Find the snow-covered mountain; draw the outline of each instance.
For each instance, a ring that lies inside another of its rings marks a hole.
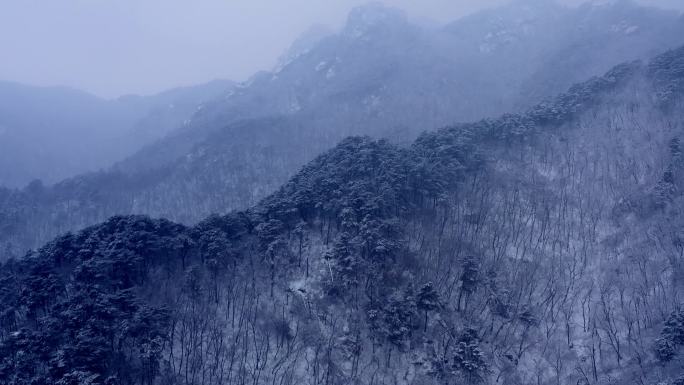
[[[677,13],[642,7],[627,1],[605,6],[563,7],[547,1],[523,1],[463,18],[440,28],[425,28],[410,23],[401,11],[372,4],[352,11],[343,30],[333,34],[321,33],[288,56],[275,71],[260,73],[204,105],[184,126],[133,155],[109,171],[67,180],[29,199],[39,203],[28,210],[20,209],[27,201],[26,192],[6,192],[2,209],[14,229],[4,233],[4,243],[17,254],[27,246],[36,246],[56,234],[89,225],[115,214],[142,213],[192,223],[211,213],[223,213],[254,204],[287,180],[298,168],[348,135],[370,135],[401,143],[409,142],[422,132],[458,122],[523,110],[579,81],[600,74],[616,64],[641,58],[684,42],[684,19]],[[30,232],[22,225],[28,217],[34,218]]]
[[[410,23],[401,11],[374,3],[351,11],[344,28],[336,34],[319,33],[305,49],[296,49],[272,72],[259,73],[220,99],[208,104],[193,119],[186,130],[142,152],[122,164],[123,169],[134,171],[146,166],[157,167],[158,163],[147,164],[150,159],[164,163],[185,155],[193,145],[203,140],[207,133],[227,127],[233,122],[264,117],[287,116],[302,120],[323,120],[328,127],[318,129],[338,138],[356,133],[408,139],[427,129],[432,129],[456,121],[465,121],[521,109],[562,91],[574,83],[604,72],[616,63],[648,57],[683,43],[684,19],[677,13],[642,7],[626,0],[609,6],[584,5],[578,8],[567,8],[550,1],[527,0],[468,16],[440,28],[424,28]]]
[[[647,61],[622,64],[522,113],[449,126],[420,136],[410,145],[400,146],[367,137],[350,137],[317,157],[256,206],[224,215],[211,215],[192,227],[146,216],[116,216],[77,233],[62,236],[20,259],[0,265],[0,382],[8,384],[149,385],[301,384],[330,385],[412,384],[421,385],[537,385],[642,384],[677,385],[684,383],[684,311],[680,305],[684,288],[684,176],[684,46]],[[206,168],[225,166],[206,162]]]

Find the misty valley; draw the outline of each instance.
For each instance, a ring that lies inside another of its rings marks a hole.
[[[445,23],[423,21],[389,1],[348,7],[341,28],[312,27],[293,42],[270,71],[256,71],[245,81],[217,80],[142,96],[128,95],[109,99],[72,88],[29,85],[10,79],[0,81],[0,384],[15,385],[476,385],[684,385],[684,13],[631,0],[566,3],[548,0],[513,0],[479,6]]]

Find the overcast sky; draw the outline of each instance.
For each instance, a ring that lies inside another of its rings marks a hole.
[[[350,9],[369,0],[0,0],[0,79],[38,85],[66,85],[106,97],[113,97],[130,93],[148,94],[176,86],[195,84],[219,78],[243,81],[257,70],[271,68],[278,57],[296,37],[315,23],[325,24],[336,28],[342,25]],[[480,9],[505,3],[509,0],[383,0],[386,4],[405,9],[414,19],[446,22]],[[643,0],[647,3],[683,7],[684,0]],[[581,0],[562,0],[575,3]]]

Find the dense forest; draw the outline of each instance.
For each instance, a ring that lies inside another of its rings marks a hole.
[[[520,0],[509,5],[473,14],[440,27],[429,28],[411,22],[403,12],[375,4],[354,9],[342,30],[336,33],[316,32],[306,36],[289,51],[273,71],[261,73],[205,104],[180,127],[105,171],[77,176],[51,185],[52,180],[35,181],[20,189],[0,188],[0,259],[6,256],[20,257],[66,231],[77,231],[118,214],[141,214],[168,219],[191,226],[213,213],[223,214],[251,207],[286,183],[302,166],[350,135],[386,138],[397,145],[408,145],[426,130],[527,109],[545,99],[557,95],[576,83],[604,73],[618,63],[647,58],[684,43],[684,19],[678,14],[625,1],[568,8],[550,1]],[[10,153],[31,154],[15,146]],[[25,158],[11,156],[9,166]],[[146,123],[142,127],[155,127],[154,122]]]
[[[0,382],[10,384],[586,384],[679,384],[683,382],[684,311],[681,307],[684,274],[682,137],[684,126],[684,47],[643,62],[627,62],[527,111],[423,133],[409,146],[363,137],[350,137],[311,161],[278,190],[247,210],[211,216],[192,226],[141,216],[117,216],[79,232],[63,235],[20,259],[10,259],[0,267]]]

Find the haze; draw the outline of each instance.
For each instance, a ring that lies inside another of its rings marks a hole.
[[[60,0],[53,1],[32,0],[9,0],[0,5],[0,44],[2,55],[0,62],[0,79],[35,85],[62,85],[85,90],[109,98],[131,93],[148,94],[173,87],[200,83],[215,79],[244,80],[257,70],[270,69],[295,38],[313,24],[339,27],[352,7],[362,4],[367,0],[336,0],[332,1],[310,0],[198,0],[191,2],[180,0]],[[502,4],[508,0],[385,0],[384,3],[404,9],[414,20],[446,22],[480,9]],[[681,2],[663,0],[646,2],[671,7],[682,6]],[[564,0],[568,3],[578,3],[578,0]]]

